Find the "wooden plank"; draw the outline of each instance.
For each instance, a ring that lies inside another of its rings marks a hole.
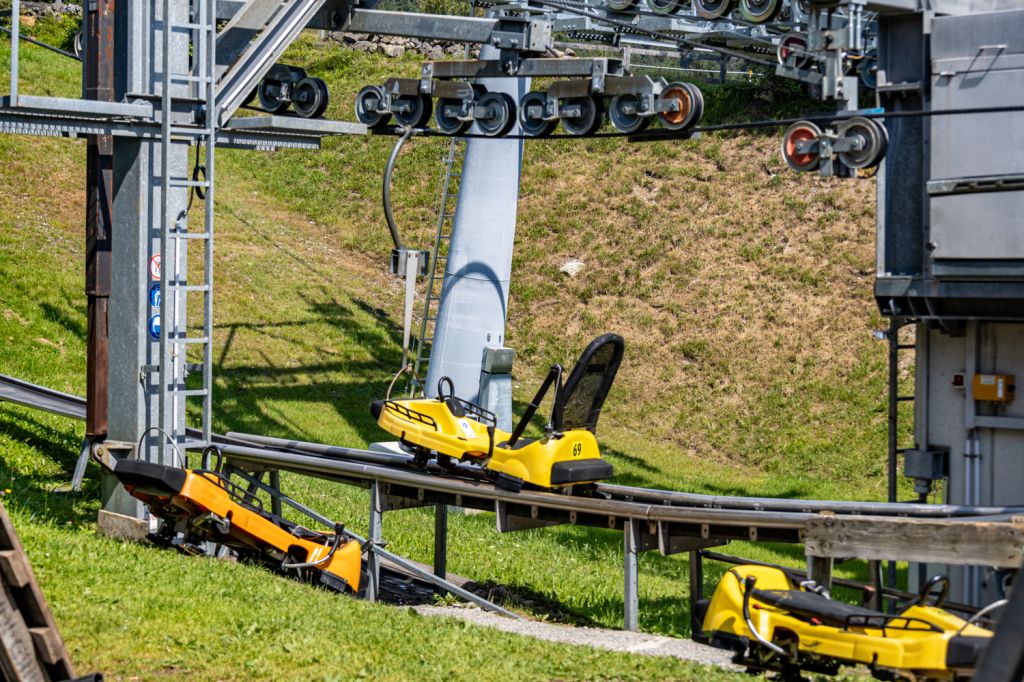
[[[53,628],[45,627],[28,628],[38,656],[48,665],[53,665],[60,662],[63,654],[64,645],[58,633]]]
[[[12,549],[0,550],[0,571],[7,584],[19,588],[28,585],[31,580],[32,576],[31,570],[23,555]]]
[[[1010,568],[1018,568],[1024,559],[1024,524],[986,521],[906,519],[875,517],[836,516],[823,514],[807,521],[805,533],[805,552],[810,557],[853,557],[874,560],[885,559],[965,565],[980,565]]]
[[[11,682],[47,682],[48,679],[36,656],[31,636],[19,611],[5,586],[0,585],[0,676]]]
[[[3,597],[0,601],[0,667],[11,665],[11,670],[1,670],[9,679],[22,680],[73,679],[75,675],[70,658],[51,612],[32,571],[24,550],[2,503],[0,503],[0,546],[10,568],[0,571],[0,592]],[[24,649],[26,645],[31,656],[31,665],[25,657]],[[18,601],[11,599],[11,589],[16,590]],[[38,667],[41,677],[35,677],[33,672]],[[8,580],[9,571],[17,579]]]

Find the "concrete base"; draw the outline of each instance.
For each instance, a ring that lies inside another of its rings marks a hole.
[[[97,521],[99,534],[109,538],[139,542],[146,541],[149,531],[148,521],[100,509]]]

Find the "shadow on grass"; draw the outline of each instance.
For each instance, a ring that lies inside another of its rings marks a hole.
[[[68,292],[64,292],[65,307],[61,307],[48,302],[40,302],[39,307],[46,317],[59,325],[78,338],[84,341],[86,337],[86,330],[85,319],[81,313],[81,303],[72,299]],[[74,311],[74,314],[69,314],[69,310]]]
[[[25,470],[16,458],[9,455],[0,456],[0,489],[11,489],[11,494],[3,500],[10,506],[19,506],[36,518],[51,522],[76,525],[90,523],[95,519],[100,487],[97,468],[93,467],[87,469],[82,491],[77,493],[69,492],[67,488],[75,467],[82,437],[76,425],[58,427],[44,423],[27,414],[28,409],[0,407],[0,434],[46,456],[48,460],[57,464],[59,468],[43,472],[37,467]]]
[[[463,586],[478,595],[508,608],[524,610],[533,613],[543,613],[548,621],[582,627],[621,628],[624,614],[624,599],[619,596],[592,600],[586,607],[570,606],[551,594],[538,591],[521,584],[498,584],[489,582],[469,582]],[[639,598],[639,623],[641,630],[664,633],[670,636],[685,637],[691,636],[689,597],[682,591],[685,580],[680,579],[681,590],[678,597]],[[709,596],[719,576],[715,576],[714,581],[709,583],[705,595]]]
[[[369,404],[385,395],[393,371],[401,364],[401,332],[390,323],[386,312],[357,299],[344,303],[324,292],[324,299],[317,300],[307,293],[299,296],[312,316],[306,319],[267,323],[234,322],[216,325],[229,333],[215,366],[218,400],[217,416],[219,428],[307,440],[308,436],[287,414],[270,405],[277,403],[329,405],[365,444],[386,436],[369,413]],[[324,343],[317,343],[324,323],[342,335],[344,345],[370,353],[370,359],[351,360],[341,359],[298,365],[288,365],[259,350],[260,339],[283,342],[300,351],[324,356]],[[245,340],[263,360],[259,365],[227,366],[232,350],[243,335],[254,337]],[[359,445],[363,443],[336,443],[342,445]]]
[[[762,486],[757,490],[753,490],[749,487],[736,485],[724,485],[707,482],[704,486],[704,493],[732,497],[765,497],[762,483],[756,485]],[[813,490],[804,485],[798,485],[781,491],[773,492],[770,497],[788,499],[813,499]]]

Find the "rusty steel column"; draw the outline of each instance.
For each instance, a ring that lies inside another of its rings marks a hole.
[[[88,137],[86,181],[86,294],[88,299],[87,324],[87,400],[86,437],[92,441],[106,436],[108,424],[108,308],[111,286],[111,206],[113,188],[113,141],[110,135]],[[86,4],[85,24],[86,36],[83,64],[83,97],[89,100],[114,101],[114,19],[116,0],[94,0]]]

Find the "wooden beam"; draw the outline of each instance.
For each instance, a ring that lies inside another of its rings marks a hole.
[[[23,548],[3,505],[0,502],[0,678],[21,681],[74,679],[75,675],[69,656],[56,624],[36,580]]]
[[[840,516],[823,514],[808,521],[805,530],[805,552],[810,557],[853,557],[871,560],[888,559],[961,565],[979,565],[1009,568],[1018,568],[1024,559],[1024,525],[1018,522],[951,520]]]

